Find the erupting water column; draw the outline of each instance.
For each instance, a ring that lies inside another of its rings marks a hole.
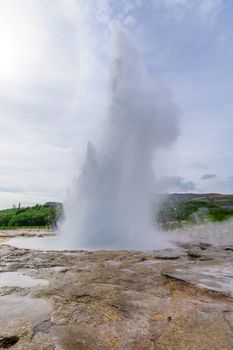
[[[64,239],[74,248],[107,248],[152,249],[161,247],[162,238],[154,226],[152,218],[152,207],[155,211],[156,193],[161,191],[156,182],[153,172],[153,161],[156,161],[156,152],[171,145],[178,136],[177,109],[171,100],[168,92],[157,88],[152,91],[149,87],[149,82],[145,75],[139,53],[131,45],[125,33],[120,31],[115,38],[115,53],[112,66],[110,94],[108,114],[103,130],[102,140],[96,146],[89,142],[83,167],[71,190],[70,195],[65,206],[65,221],[61,227]]]

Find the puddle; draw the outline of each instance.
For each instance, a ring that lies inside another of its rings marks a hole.
[[[12,238],[7,241],[7,244],[18,248],[26,249],[43,250],[43,251],[50,250],[57,250],[58,247],[56,245],[57,240],[56,236],[51,236],[47,237],[43,236],[44,237],[20,237]]]
[[[6,295],[0,297],[0,323],[2,329],[2,322],[6,326],[12,321],[20,319],[29,321],[33,322],[38,320],[38,318],[49,313],[52,309],[52,304],[46,300],[43,299],[31,298],[27,296],[20,296]]]
[[[48,285],[48,281],[43,279],[35,279],[31,277],[18,272],[4,272],[0,273],[0,287],[11,286],[16,286],[24,288],[38,286],[36,285],[41,285],[45,286]]]
[[[187,267],[174,269],[169,275],[172,277],[185,281],[203,288],[223,293],[229,295],[233,296],[233,274],[232,263],[227,263],[223,264],[208,266],[193,266],[187,269]]]
[[[231,295],[233,295],[233,275],[232,264],[230,263],[231,264],[227,264],[219,266],[211,266],[207,267],[200,272],[200,270],[195,267],[193,269],[196,273],[201,273],[199,278],[197,278],[197,282],[200,281],[202,285],[209,289],[213,289],[217,291],[227,293]]]
[[[22,236],[18,237],[10,238],[7,240],[7,244],[13,246],[17,248],[47,251],[65,251],[67,250],[66,254],[71,254],[76,251],[95,251],[108,250],[113,251],[111,250],[118,251],[125,250],[124,247],[115,249],[111,248],[107,248],[97,247],[96,248],[85,246],[86,247],[81,246],[77,246],[68,241],[64,242],[58,234],[55,234],[51,236],[33,237],[26,236],[26,237]],[[183,255],[184,253],[175,252],[164,250],[164,247],[161,247],[162,250],[155,250],[159,254],[159,258],[163,259],[164,257],[170,259],[177,259]],[[167,243],[170,249],[173,248],[177,248],[174,244]],[[150,252],[155,249],[141,251],[145,252]],[[133,248],[128,250],[135,250]],[[157,246],[156,249],[160,249]]]
[[[76,249],[70,246],[70,245],[67,241],[67,245],[63,244],[61,245],[59,240],[57,236],[53,235],[53,236],[31,237],[17,237],[8,239],[7,242],[3,242],[6,244],[17,248],[24,249],[29,249],[41,251],[63,251],[67,250],[70,252],[66,252],[67,255],[71,255],[76,253],[74,252],[81,249]]]

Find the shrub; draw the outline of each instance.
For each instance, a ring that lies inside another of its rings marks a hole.
[[[30,226],[55,226],[57,221],[61,217],[62,213],[62,208],[60,207],[46,205],[46,206],[41,205],[37,204],[36,206],[24,208],[20,208],[16,209],[16,208],[0,211],[0,227],[4,227],[11,226],[15,227]]]

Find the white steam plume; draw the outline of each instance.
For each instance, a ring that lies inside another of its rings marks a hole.
[[[156,194],[161,193],[161,188],[156,188],[156,181],[153,172],[153,162],[157,152],[162,148],[167,148],[176,140],[178,133],[177,109],[167,91],[158,89],[151,90],[146,77],[141,59],[137,50],[133,48],[126,34],[120,30],[115,37],[115,51],[112,66],[109,107],[101,141],[94,145],[90,142],[87,147],[86,159],[79,177],[75,180],[65,207],[65,222],[61,225],[62,237],[73,248],[112,248],[149,249],[160,248],[163,242],[161,235],[157,232],[152,219],[152,212],[158,203]]]

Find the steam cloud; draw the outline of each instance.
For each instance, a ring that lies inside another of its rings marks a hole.
[[[152,91],[144,70],[139,52],[132,46],[125,32],[118,32],[115,36],[115,51],[112,65],[109,106],[101,140],[95,144],[89,142],[83,167],[71,190],[65,209],[65,221],[61,227],[65,241],[73,248],[114,248],[147,249],[160,248],[163,244],[161,234],[157,233],[152,219],[159,201],[157,194],[161,192],[161,188],[157,188],[153,168],[154,159],[161,148],[167,148],[176,140],[178,133],[177,109],[171,99],[169,92],[164,89],[157,88]]]

